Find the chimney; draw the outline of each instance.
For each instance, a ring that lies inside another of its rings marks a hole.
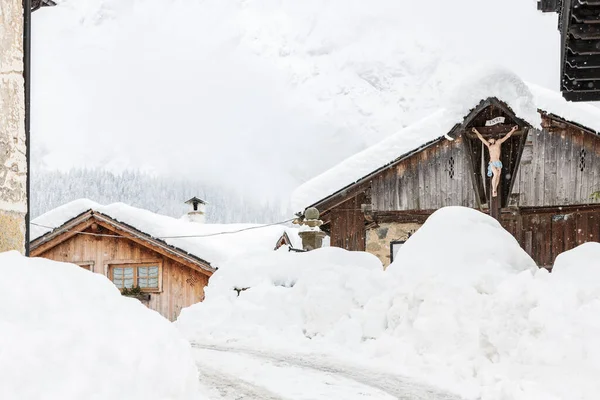
[[[207,203],[203,200],[196,197],[193,197],[184,203],[190,205],[192,209],[188,212],[187,217],[190,222],[203,223],[205,222],[205,212]]]

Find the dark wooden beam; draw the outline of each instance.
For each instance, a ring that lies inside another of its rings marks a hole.
[[[501,135],[505,135],[511,130],[514,125],[495,125],[497,126],[485,127],[475,127],[484,137]],[[514,132],[512,136],[518,136],[526,134],[526,130],[519,130]],[[471,131],[466,132],[467,137],[473,139],[477,138],[476,134]]]
[[[586,204],[563,206],[555,206],[533,207],[519,207],[518,212],[523,215],[540,214],[552,213],[550,214],[564,214],[576,212],[585,212],[600,211],[600,203],[589,203],[591,204]]]
[[[392,222],[401,223],[424,223],[427,218],[437,210],[411,210],[407,211],[373,211],[373,219],[378,223],[388,223]]]
[[[500,222],[500,216],[502,193],[502,187],[504,179],[502,179],[502,173],[500,179],[497,190],[497,196],[493,197],[492,194],[493,190],[492,185],[492,179],[489,179],[488,200],[489,198],[489,215]]]

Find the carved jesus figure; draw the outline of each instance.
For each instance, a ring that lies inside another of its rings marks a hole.
[[[497,188],[499,184],[501,174],[502,164],[500,160],[502,143],[506,141],[518,128],[518,126],[514,126],[505,136],[500,139],[496,140],[492,138],[487,140],[478,132],[476,128],[472,128],[472,130],[484,145],[488,148],[490,159],[487,173],[488,177],[492,177],[492,197],[497,197]]]

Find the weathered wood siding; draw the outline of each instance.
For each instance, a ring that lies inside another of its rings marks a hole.
[[[126,238],[98,237],[83,235],[76,235],[41,254],[38,256],[53,260],[76,263],[86,263],[91,262],[91,271],[108,276],[108,265],[121,263],[160,262],[162,266],[162,290],[158,293],[150,293],[150,300],[146,305],[170,320],[175,320],[183,308],[202,301],[204,297],[204,288],[208,283],[207,276],[144,247]]]
[[[365,218],[360,206],[366,202],[366,197],[363,193],[350,199],[331,210],[331,226],[330,245],[333,246],[356,251],[364,251],[366,247],[366,237]]]
[[[408,210],[428,210],[440,208],[446,206],[456,206],[477,207],[477,204],[464,147],[460,137],[454,141],[444,140],[427,148],[374,177],[371,184],[371,203],[374,210],[381,211]]]
[[[600,205],[582,209],[568,210],[539,210],[531,209],[524,213],[513,216],[509,214],[502,217],[501,222],[505,229],[515,236],[521,246],[534,260],[540,267],[551,267],[559,254],[572,249],[586,242],[600,242]]]
[[[564,129],[556,130],[532,131],[529,136],[518,172],[518,177],[514,185],[510,203],[521,207],[534,206],[559,206],[595,203],[600,201],[589,198],[591,194],[600,189],[600,137],[582,131],[569,125]]]

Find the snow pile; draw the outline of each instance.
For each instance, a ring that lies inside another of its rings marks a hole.
[[[134,299],[123,297],[112,283],[102,275],[91,273],[75,265],[39,259],[28,259],[15,252],[0,253],[0,271],[2,275],[0,282],[0,399],[141,399],[197,399],[198,376],[189,345],[169,322]]]
[[[596,399],[600,384],[596,378],[600,370],[600,323],[596,322],[600,309],[600,272],[589,275],[589,287],[582,287],[575,278],[580,272],[576,265],[556,274],[537,269],[531,259],[495,220],[472,209],[452,207],[435,212],[420,230],[406,242],[392,265],[385,272],[372,256],[330,248],[303,254],[279,252],[263,258],[237,260],[211,277],[205,302],[183,310],[176,324],[191,341],[219,341],[246,346],[320,352],[360,365],[414,376],[455,391],[468,398],[529,400],[534,399]],[[588,260],[589,255],[578,249],[579,260]]]
[[[427,221],[400,249],[393,264],[389,268],[389,272],[411,281],[439,280],[446,285],[454,284],[476,287],[480,290],[485,290],[484,286],[500,282],[507,276],[524,271],[536,271],[537,267],[534,261],[522,250],[514,237],[502,227],[498,221],[470,208],[458,207],[445,207],[430,216]],[[431,251],[433,245],[435,251]]]
[[[117,221],[125,223],[146,234],[163,240],[168,244],[187,252],[209,262],[212,266],[217,268],[230,258],[244,254],[263,253],[273,251],[278,241],[285,232],[294,247],[301,248],[301,241],[298,235],[298,229],[279,225],[266,226],[258,224],[203,224],[158,214],[122,203],[115,203],[104,206],[87,199],[79,199],[56,208],[34,219],[31,226],[31,239],[34,240],[62,225],[66,222],[89,210],[108,216]],[[180,237],[190,235],[195,237]]]
[[[541,119],[534,101],[534,97],[529,88],[516,74],[504,68],[485,66],[481,66],[468,72],[463,79],[452,89],[444,100],[444,106],[448,112],[458,117],[456,123],[461,123],[464,117],[483,100],[494,97],[508,105],[518,117],[526,121],[533,126],[538,128],[541,124]]]
[[[556,259],[552,271],[554,276],[558,277],[562,280],[568,280],[577,285],[589,288],[596,288],[600,283],[600,243],[594,242],[587,242],[569,251],[560,254]]]
[[[205,302],[183,309],[176,323],[192,341],[199,337],[226,338],[261,338],[289,343],[301,343],[308,337],[319,336],[332,331],[353,307],[365,305],[371,295],[381,290],[385,285],[381,262],[374,256],[368,253],[353,253],[336,247],[326,247],[311,252],[303,253],[292,253],[282,249],[267,256],[236,259],[213,275],[205,291],[206,297]]]

